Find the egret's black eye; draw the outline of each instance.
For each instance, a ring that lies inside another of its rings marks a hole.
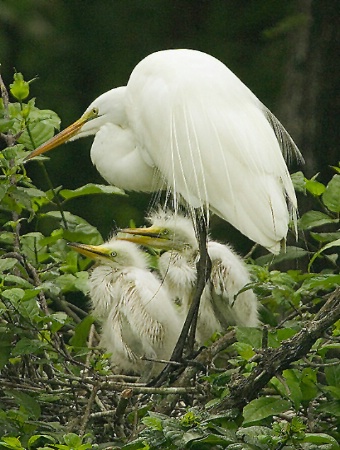
[[[116,257],[117,256],[117,252],[114,251],[110,253],[111,258],[112,257]]]
[[[93,109],[92,107],[92,113],[94,116],[98,116],[99,112],[98,108],[94,107]]]

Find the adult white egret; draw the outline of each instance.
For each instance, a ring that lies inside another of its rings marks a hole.
[[[69,244],[74,250],[98,261],[98,265],[93,270],[89,278],[90,294],[94,316],[102,322],[101,346],[105,348],[112,354],[111,359],[115,372],[120,373],[130,372],[141,375],[142,379],[146,380],[159,373],[165,364],[139,359],[143,356],[152,359],[169,359],[174,348],[181,330],[182,322],[166,290],[159,281],[148,269],[148,262],[145,253],[134,244],[127,241],[121,241],[114,238],[103,244],[96,246],[74,243]]]
[[[208,239],[207,250],[210,257],[212,266],[210,278],[202,294],[197,326],[197,342],[202,345],[215,331],[223,332],[231,325],[254,327],[258,326],[258,300],[251,289],[239,293],[250,281],[249,273],[241,257],[236,254],[230,247]],[[133,236],[122,238],[141,244],[167,250],[160,256],[158,266],[161,276],[174,302],[182,305],[182,312],[186,317],[193,295],[197,277],[196,264],[199,254],[198,245],[191,219],[182,215],[159,211],[151,215],[149,219],[151,226],[147,228],[134,228],[122,229],[123,233],[131,234]]]
[[[90,135],[95,135],[91,151],[92,162],[107,181],[123,189],[149,192],[164,188],[173,194],[175,211],[180,197],[184,199],[191,209],[210,210],[229,222],[252,240],[262,245],[274,253],[278,253],[286,237],[290,218],[296,223],[296,212],[297,206],[295,194],[284,156],[294,153],[299,157],[299,152],[291,138],[281,124],[247,87],[220,60],[199,51],[182,49],[159,51],[148,56],[135,67],[126,86],[110,90],[93,101],[81,118],[30,154],[27,159],[43,153],[67,141]]]

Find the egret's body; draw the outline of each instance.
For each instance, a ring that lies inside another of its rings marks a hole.
[[[144,253],[134,243],[113,239],[102,245],[98,246],[91,246],[80,244],[71,244],[74,249],[86,255],[99,260],[99,264],[95,267],[90,276],[90,294],[94,316],[99,319],[102,324],[101,346],[112,354],[111,358],[115,373],[133,373],[141,375],[144,380],[148,379],[160,372],[164,365],[159,363],[139,359],[144,356],[151,359],[169,359],[180,333],[182,322],[167,292],[160,282],[148,269],[148,262]]]
[[[287,234],[290,217],[296,220],[296,198],[283,153],[299,153],[293,141],[277,119],[268,111],[251,91],[221,62],[209,55],[193,50],[167,50],[150,54],[135,67],[126,86],[110,90],[93,101],[82,118],[31,154],[30,157],[44,152],[67,140],[89,135],[96,135],[91,150],[91,159],[98,170],[108,182],[124,189],[149,192],[166,188],[173,195],[175,211],[179,201],[183,199],[191,210],[212,211],[229,222],[251,239],[277,254]]]
[[[236,254],[230,247],[208,239],[207,249],[212,265],[211,275],[202,295],[198,317],[196,334],[198,343],[203,344],[216,332],[225,332],[230,325],[253,327],[258,326],[258,301],[251,288],[238,294],[250,281],[249,273],[241,257]],[[135,236],[127,238],[142,244],[169,250],[160,255],[158,266],[161,277],[174,302],[181,305],[182,316],[186,317],[195,290],[197,274],[196,267],[199,251],[192,222],[189,218],[178,215],[160,212],[150,216],[151,228],[129,229],[122,230]]]

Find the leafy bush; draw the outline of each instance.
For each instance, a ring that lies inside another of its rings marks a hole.
[[[0,181],[0,244],[0,385],[0,449],[85,449],[89,448],[168,449],[336,449],[339,441],[340,391],[339,339],[340,331],[340,278],[338,267],[340,192],[340,168],[334,167],[335,174],[326,186],[314,177],[308,181],[301,172],[293,175],[296,189],[314,199],[315,208],[305,213],[298,221],[302,243],[288,247],[287,252],[274,259],[271,255],[248,261],[253,277],[252,287],[261,301],[264,330],[235,328],[222,337],[214,335],[211,345],[197,356],[195,365],[190,365],[181,373],[173,373],[167,386],[149,387],[138,384],[133,377],[112,375],[108,359],[96,346],[98,338],[95,324],[86,307],[87,281],[90,262],[67,248],[68,240],[97,245],[103,241],[98,230],[82,218],[66,210],[68,200],[87,195],[123,195],[116,187],[90,184],[73,190],[52,187],[44,166],[45,157],[40,157],[38,163],[50,186],[47,191],[37,188],[27,174],[24,159],[28,152],[52,137],[60,122],[55,112],[36,108],[35,99],[28,100],[30,84],[17,72],[9,90],[15,102],[9,102],[6,89],[1,80],[0,129],[5,146],[0,155],[1,176]],[[280,270],[281,265],[298,260],[302,269]]]

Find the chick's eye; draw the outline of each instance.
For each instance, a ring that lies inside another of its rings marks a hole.
[[[165,229],[166,230],[163,230],[161,234],[164,236],[168,235],[169,234],[169,230]]]
[[[116,257],[117,256],[117,252],[114,252],[114,251],[110,253],[111,258],[112,257]]]

